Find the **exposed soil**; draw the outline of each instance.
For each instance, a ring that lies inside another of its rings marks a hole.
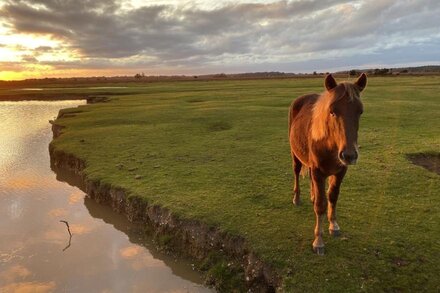
[[[440,175],[440,153],[420,153],[416,154],[410,154],[407,156],[410,161],[414,164],[422,167],[432,172],[434,172]]]

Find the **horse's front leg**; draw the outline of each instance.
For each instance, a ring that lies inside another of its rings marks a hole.
[[[327,206],[327,202],[325,192],[325,181],[326,177],[317,169],[311,169],[311,176],[312,180],[314,195],[314,210],[316,218],[316,223],[314,232],[315,238],[312,245],[314,252],[320,255],[324,255],[324,242],[322,238],[323,230],[323,219],[326,212]]]
[[[348,168],[344,167],[340,172],[335,175],[330,176],[329,180],[328,197],[329,207],[327,217],[328,215],[329,227],[329,233],[334,236],[340,236],[340,228],[337,222],[336,211],[336,206],[340,190],[340,186]]]

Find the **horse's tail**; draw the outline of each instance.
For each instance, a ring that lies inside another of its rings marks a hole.
[[[295,117],[298,113],[298,105],[301,105],[302,105],[302,101],[298,104],[298,98],[291,103],[291,104],[289,108],[288,117],[288,138],[290,142],[290,135],[293,121]],[[310,168],[308,167],[304,164],[303,163],[300,172],[300,174],[303,178],[307,176],[310,176]],[[292,155],[293,156],[294,156],[293,152]],[[296,105],[295,103],[296,101]]]
[[[290,135],[292,124],[292,122],[294,117],[293,116],[293,110],[294,100],[289,107],[288,118],[288,137],[290,140]]]
[[[303,177],[301,178],[310,177],[310,168],[304,165],[303,165],[301,171],[300,170],[300,175]]]

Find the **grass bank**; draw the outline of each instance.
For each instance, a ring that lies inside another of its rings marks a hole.
[[[315,256],[310,249],[313,238],[314,216],[311,203],[306,200],[303,206],[296,208],[291,205],[292,172],[287,135],[287,112],[290,102],[297,96],[305,93],[323,91],[321,79],[154,83],[135,87],[136,94],[112,96],[110,102],[90,105],[62,111],[75,113],[55,122],[65,127],[61,136],[52,142],[54,148],[75,155],[88,163],[85,172],[90,179],[126,189],[133,195],[164,207],[181,217],[200,221],[246,239],[255,253],[264,261],[274,267],[283,278],[283,290],[288,291],[316,292],[325,291],[436,291],[439,287],[440,231],[439,176],[409,162],[405,154],[423,152],[438,152],[440,148],[440,77],[435,77],[371,78],[363,99],[365,108],[359,133],[360,157],[358,165],[351,167],[344,181],[338,206],[339,221],[343,234],[340,238],[325,237],[327,248],[325,257]],[[304,178],[301,182],[303,198],[308,199],[309,180]]]

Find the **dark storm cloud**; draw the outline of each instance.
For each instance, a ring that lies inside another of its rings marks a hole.
[[[140,7],[135,9],[125,9],[126,5],[122,1],[92,0],[19,0],[7,2],[0,10],[0,17],[18,32],[50,35],[65,42],[69,48],[81,53],[82,61],[62,62],[50,62],[52,66],[60,68],[105,68],[114,67],[139,68],[143,66],[174,66],[199,69],[204,67],[217,68],[240,66],[245,70],[266,65],[271,69],[284,68],[286,63],[291,65],[290,70],[295,70],[295,64],[303,64],[309,60],[321,61],[330,60],[340,60],[341,64],[346,60],[368,60],[396,47],[403,60],[407,54],[414,60],[414,49],[430,43],[437,44],[440,37],[437,17],[440,13],[440,6],[435,0],[413,1],[348,1],[336,0],[314,1],[303,0],[293,1],[279,1],[267,4],[228,4],[217,9],[204,10],[195,5],[190,6],[166,5]]]

